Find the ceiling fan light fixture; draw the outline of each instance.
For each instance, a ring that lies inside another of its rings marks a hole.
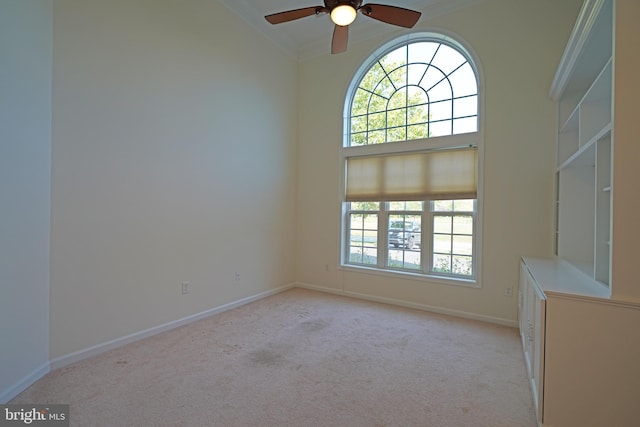
[[[355,8],[352,6],[347,4],[343,4],[335,7],[331,12],[330,16],[332,21],[337,25],[342,26],[346,26],[351,24],[356,18],[357,13]]]

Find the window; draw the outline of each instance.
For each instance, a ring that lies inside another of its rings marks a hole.
[[[342,263],[346,266],[441,277],[472,282],[477,276],[478,220],[478,85],[475,67],[465,49],[449,37],[433,34],[414,34],[379,50],[363,65],[354,78],[345,103],[345,136],[342,152],[344,168]]]

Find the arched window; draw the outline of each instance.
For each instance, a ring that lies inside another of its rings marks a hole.
[[[477,218],[479,118],[479,90],[477,69],[471,57],[461,44],[443,34],[423,33],[406,36],[379,49],[358,70],[348,91],[345,104],[345,133],[342,154],[345,165],[343,208],[343,265],[450,278],[476,284],[478,236]]]
[[[478,85],[475,71],[469,58],[461,49],[450,42],[433,38],[425,38],[406,43],[368,62],[364,70],[359,73],[357,86],[351,90],[349,106],[349,133],[348,146],[356,146],[410,140],[478,131]]]

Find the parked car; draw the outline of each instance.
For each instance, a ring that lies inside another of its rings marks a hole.
[[[400,247],[404,247],[408,249],[413,249],[416,245],[420,246],[421,240],[420,225],[410,221],[393,221],[390,223],[389,232],[388,243],[396,248]]]

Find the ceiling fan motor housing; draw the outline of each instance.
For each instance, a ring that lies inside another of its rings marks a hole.
[[[336,7],[340,5],[349,5],[353,7],[356,11],[359,10],[362,4],[362,0],[353,0],[349,1],[339,0],[324,0],[325,7],[330,11],[334,9]]]

